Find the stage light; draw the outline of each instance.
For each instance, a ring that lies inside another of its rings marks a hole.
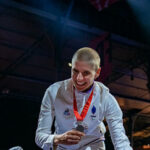
[[[70,63],[67,64],[69,65],[67,66],[72,67],[72,64]]]
[[[146,149],[150,149],[150,144],[146,145],[142,145],[144,146],[141,148]]]

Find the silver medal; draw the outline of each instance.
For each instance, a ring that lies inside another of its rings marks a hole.
[[[83,126],[79,124],[76,128],[76,130],[81,131],[79,132],[84,132],[84,127]]]
[[[76,125],[76,130],[81,131],[79,132],[84,132],[84,127],[83,122],[79,122],[79,120]]]

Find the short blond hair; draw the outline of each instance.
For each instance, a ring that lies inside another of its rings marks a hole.
[[[85,61],[91,65],[91,67],[95,69],[96,72],[100,67],[100,57],[96,50],[93,49],[88,47],[84,47],[79,49],[78,49],[73,56],[72,60],[72,64],[76,61]]]

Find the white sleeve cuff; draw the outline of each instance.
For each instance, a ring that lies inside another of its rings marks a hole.
[[[53,150],[53,144],[54,136],[56,135],[50,135],[46,141],[43,147],[43,150]]]

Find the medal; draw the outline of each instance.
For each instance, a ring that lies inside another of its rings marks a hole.
[[[85,105],[84,106],[82,111],[80,115],[77,109],[77,104],[75,94],[75,90],[73,90],[73,102],[74,114],[77,120],[77,123],[76,130],[83,132],[84,132],[84,130],[83,121],[89,109],[93,96],[93,89]]]
[[[84,127],[81,125],[79,123],[75,129],[81,132],[84,132]]]
[[[86,124],[84,121],[76,121],[78,122],[74,122],[74,128],[72,129],[78,130],[78,131],[86,133],[88,128],[87,122]]]

